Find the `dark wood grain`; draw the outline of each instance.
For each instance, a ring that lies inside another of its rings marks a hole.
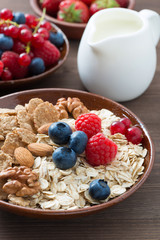
[[[157,48],[157,54],[158,56],[156,73],[152,83],[146,92],[140,97],[132,101],[122,103],[125,106],[135,113],[145,124],[150,132],[155,145],[156,153],[155,163],[152,171],[149,177],[142,187],[129,198],[115,206],[97,214],[72,220],[62,221],[45,221],[18,216],[2,211],[0,211],[0,239],[5,240],[10,240],[14,239],[19,240],[29,240],[27,239],[39,240],[46,239],[44,240],[54,239],[59,240],[64,238],[67,240],[72,239],[83,240],[81,239],[92,240],[102,240],[106,239],[119,240],[160,240],[160,42]],[[77,52],[79,41],[70,41],[70,51],[69,56],[63,67],[51,76],[35,85],[29,87],[27,89],[49,87],[60,87],[84,90],[84,88],[79,78],[76,61]],[[32,12],[28,1],[22,0],[0,0],[0,8],[7,7],[12,9],[15,11]],[[150,9],[157,11],[160,15],[160,0],[137,0],[135,10]],[[1,91],[1,96],[11,91],[5,91],[7,92]]]

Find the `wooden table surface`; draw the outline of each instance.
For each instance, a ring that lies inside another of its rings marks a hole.
[[[42,239],[46,240],[53,239],[57,240],[64,239],[68,240],[73,239],[100,240],[105,239],[120,240],[139,240],[143,239],[154,240],[160,240],[160,42],[157,48],[158,61],[155,76],[148,90],[140,97],[129,102],[124,102],[123,105],[127,107],[137,115],[144,122],[148,129],[155,144],[156,154],[153,170],[147,180],[140,189],[127,199],[117,205],[96,214],[71,220],[56,221],[54,220],[37,220],[15,215],[1,210],[0,213],[0,240],[10,240],[14,239],[19,240],[26,240],[31,239],[38,240]],[[84,88],[80,80],[77,70],[76,58],[79,41],[72,41],[70,43],[70,52],[67,60],[63,66],[55,73],[44,81],[40,82],[35,85],[29,87],[27,89],[49,87],[57,87],[70,88],[84,90]],[[29,0],[0,0],[0,8],[9,8],[15,11],[21,11],[31,13],[33,12],[29,4]],[[151,9],[157,11],[160,15],[160,0],[136,0],[136,5],[135,9],[138,11],[144,9]],[[10,92],[0,91],[0,96]]]

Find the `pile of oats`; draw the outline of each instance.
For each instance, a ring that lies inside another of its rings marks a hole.
[[[128,142],[123,134],[119,134],[111,135],[109,128],[112,122],[119,120],[120,118],[116,116],[110,111],[106,109],[104,109],[97,111],[89,111],[96,114],[102,119],[102,131],[104,135],[115,142],[118,147],[118,152],[115,159],[111,164],[104,166],[93,167],[86,162],[85,153],[78,156],[76,165],[71,169],[65,170],[61,170],[56,167],[52,160],[52,156],[46,157],[34,156],[34,163],[32,170],[38,174],[40,185],[40,191],[36,194],[32,196],[17,197],[15,194],[7,194],[2,191],[3,182],[0,181],[0,199],[16,205],[34,208],[57,210],[71,210],[89,207],[96,204],[100,204],[118,196],[122,194],[137,182],[139,176],[143,174],[145,157],[147,155],[147,151],[141,144],[137,145]],[[17,164],[17,163],[14,157],[14,151],[18,146],[28,147],[26,145],[34,142],[41,143],[45,143],[53,147],[53,151],[60,146],[51,141],[48,135],[37,133],[37,129],[44,124],[57,121],[63,121],[69,124],[74,132],[75,126],[75,119],[71,118],[60,120],[57,111],[51,103],[45,102],[41,99],[32,99],[24,106],[19,105],[14,109],[0,109],[0,143],[1,147],[0,154],[0,171],[9,167]],[[88,192],[90,182],[95,179],[103,179],[108,182],[111,192],[110,196],[105,200],[101,201],[97,201],[91,198]]]

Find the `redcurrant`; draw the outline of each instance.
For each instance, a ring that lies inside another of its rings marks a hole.
[[[6,20],[12,20],[13,16],[12,11],[6,8],[5,8],[1,10],[0,13],[0,18]]]
[[[49,38],[49,33],[47,29],[41,27],[41,28],[38,29],[38,33],[41,34],[42,37],[46,40],[50,39]]]
[[[120,123],[121,122],[125,125],[126,129],[130,128],[132,125],[132,123],[130,119],[125,117],[125,118],[120,119]]]
[[[13,79],[12,74],[8,69],[4,69],[1,76],[1,79],[5,81],[12,80]]]
[[[30,30],[26,29],[22,29],[19,33],[19,38],[23,43],[27,43],[31,41],[32,37],[32,32]]]
[[[44,39],[40,33],[35,33],[32,37],[31,44],[32,42],[32,46],[37,47],[35,48],[41,47],[44,43],[45,40]]]
[[[142,130],[139,128],[135,126],[128,128],[125,135],[126,135],[127,140],[132,143],[134,144],[138,144],[142,141],[143,135]]]
[[[3,71],[4,65],[2,61],[0,61],[0,77]]]
[[[21,53],[19,56],[19,57],[18,61],[21,66],[29,66],[29,65],[31,62],[31,57],[26,53]]]
[[[120,121],[116,121],[112,123],[110,127],[111,134],[113,135],[117,133],[120,133],[124,135],[126,130],[126,129],[125,125],[121,122]]]
[[[34,15],[28,14],[25,15],[26,20],[26,24],[31,28],[32,28],[36,27],[38,23],[37,19]]]
[[[40,26],[41,27],[42,27],[48,30],[49,32],[52,28],[52,26],[50,22],[44,21],[43,21]]]

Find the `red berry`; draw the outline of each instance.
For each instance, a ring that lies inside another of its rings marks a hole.
[[[0,61],[0,77],[3,71],[4,65],[2,61]]]
[[[21,53],[19,57],[18,61],[21,66],[29,66],[31,62],[31,57],[26,53]]]
[[[6,23],[2,23],[4,24],[0,24],[0,33],[4,33],[4,28],[8,26],[7,25]]]
[[[57,64],[58,61],[60,57],[60,52],[57,47],[53,45],[50,41],[45,40],[43,46],[42,46],[39,48],[35,48],[34,47],[33,52],[35,56],[35,57],[39,57],[42,58],[45,64],[45,66],[49,66],[52,65]]]
[[[97,134],[91,137],[88,141],[86,148],[86,158],[89,163],[94,166],[103,165],[110,164],[115,157],[116,156],[118,147],[117,146],[114,142],[107,138],[101,133],[97,133]]]
[[[27,43],[31,41],[32,37],[32,32],[30,30],[26,29],[22,29],[19,33],[19,38],[23,43]]]
[[[13,25],[10,25],[8,28],[9,32],[9,36],[13,38],[18,38],[19,32],[19,28]]]
[[[127,129],[126,133],[126,137],[128,141],[134,144],[137,144],[141,143],[143,136],[142,130],[139,128],[135,126],[132,127]]]
[[[119,7],[127,8],[129,3],[129,0],[116,0],[116,2],[121,6]]]
[[[38,31],[39,34],[46,40],[50,39],[49,38],[49,33],[47,29],[43,28],[39,28]]]
[[[3,73],[2,71],[1,79],[5,81],[8,81],[13,79],[12,73],[7,69],[4,69]]]
[[[48,21],[43,21],[40,26],[41,27],[47,29],[49,32],[52,28],[52,27],[51,23],[47,22]]]
[[[130,128],[132,125],[132,123],[130,119],[128,118],[122,118],[121,120],[120,118],[120,122],[121,122],[125,125],[126,129]]]
[[[19,56],[17,53],[10,51],[6,51],[2,54],[1,59],[3,61],[4,65],[5,68],[9,69],[10,73],[11,72],[14,79],[18,79],[25,78],[27,75],[28,71],[28,67],[20,66],[18,62]]]
[[[79,130],[85,132],[88,137],[89,138],[98,133],[101,131],[101,120],[96,114],[92,113],[86,113],[88,114],[83,114],[79,116],[75,122],[75,126],[76,130]]]
[[[7,25],[5,28],[4,26],[3,32],[6,36],[10,36],[10,34],[9,27]]]
[[[25,16],[26,20],[26,24],[31,28],[32,28],[36,27],[38,23],[38,18],[37,20],[36,16],[30,14],[26,14]]]
[[[15,40],[14,43],[12,50],[17,53],[20,54],[24,52],[25,52],[25,45],[21,42],[17,40]]]
[[[36,49],[37,48],[41,47],[44,43],[45,40],[44,39],[40,33],[35,33],[32,37],[31,44],[32,42],[32,47],[33,45]]]
[[[122,122],[118,121],[116,121],[112,123],[110,127],[111,134],[113,135],[117,133],[120,133],[124,135],[126,131],[126,127],[125,126]]]
[[[8,9],[5,8],[1,10],[0,13],[0,18],[6,20],[12,20],[13,16],[12,11]]]
[[[19,30],[26,29],[30,30],[29,26],[25,24],[20,24],[19,26]]]
[[[31,50],[29,53],[29,55],[32,61],[33,57],[34,59],[34,54]]]

